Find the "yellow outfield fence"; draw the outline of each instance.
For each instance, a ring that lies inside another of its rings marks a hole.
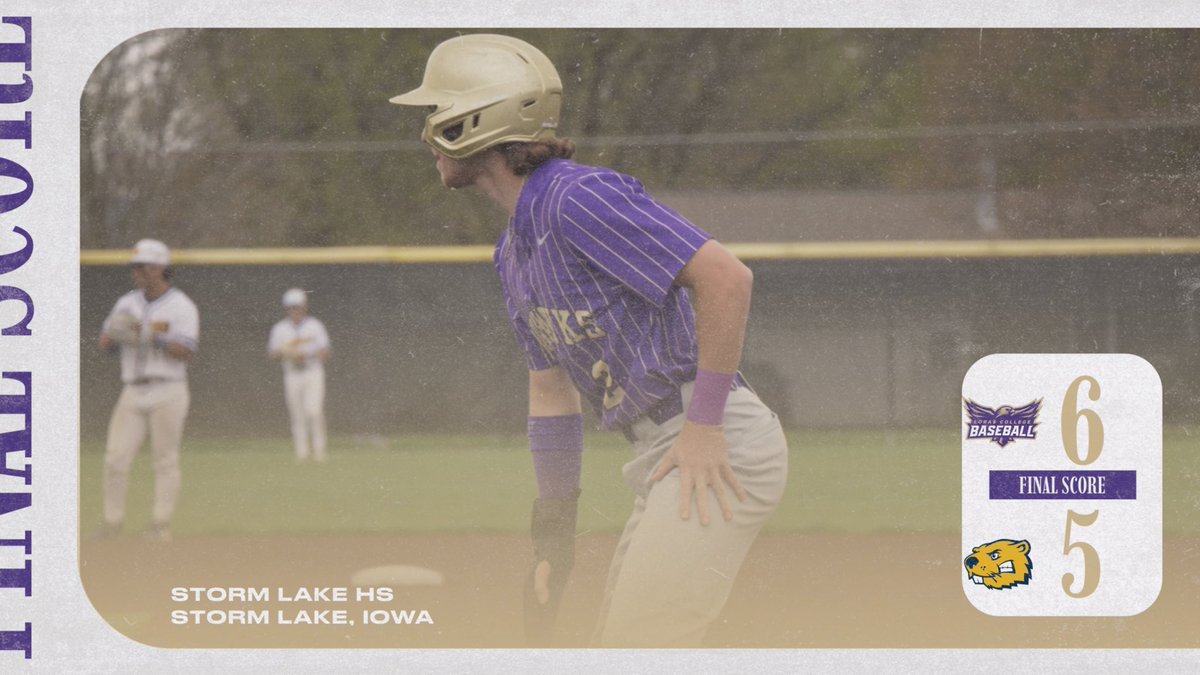
[[[473,263],[491,261],[493,247],[485,245],[470,246],[357,246],[302,248],[259,248],[219,249],[215,248],[173,249],[171,255],[173,265],[295,265],[408,263]],[[81,250],[81,264],[98,266],[127,264],[131,254],[130,250]]]
[[[970,241],[938,240],[835,242],[728,243],[727,247],[744,260],[830,260],[863,259],[1008,258],[1142,255],[1200,255],[1200,238],[1121,238],[1117,239],[1045,239]],[[179,265],[296,265],[401,263],[406,264],[446,264],[491,262],[493,248],[490,244],[464,246],[357,246],[306,248],[178,249],[172,252],[173,263]],[[81,264],[94,266],[123,265],[129,261],[130,250],[81,250]]]

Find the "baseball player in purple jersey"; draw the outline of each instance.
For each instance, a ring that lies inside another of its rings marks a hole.
[[[634,445],[634,457],[622,471],[635,496],[634,509],[614,554],[595,640],[599,646],[697,646],[723,606],[749,546],[782,497],[787,469],[787,446],[780,424],[738,373],[752,285],[751,271],[707,234],[648,195],[639,181],[615,171],[572,163],[574,143],[555,136],[562,93],[561,81],[547,56],[523,41],[500,35],[466,35],[443,42],[431,53],[421,86],[391,100],[397,104],[432,107],[421,137],[431,148],[443,184],[451,188],[476,187],[509,213],[510,219],[493,255],[510,320],[529,367],[529,437],[539,494],[531,515],[535,557],[526,588],[526,630],[533,644],[548,644],[557,608],[572,564],[583,441],[582,400],[595,408],[605,429],[622,431]]]

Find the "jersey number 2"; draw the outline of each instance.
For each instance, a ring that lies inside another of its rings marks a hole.
[[[600,383],[604,390],[603,404],[605,409],[608,410],[615,408],[623,401],[625,394],[624,389],[614,381],[609,365],[602,360],[598,360],[592,365],[591,374],[593,379]]]

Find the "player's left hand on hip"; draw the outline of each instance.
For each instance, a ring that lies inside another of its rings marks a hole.
[[[738,501],[745,501],[746,493],[737,478],[728,460],[728,453],[723,428],[719,426],[700,425],[686,420],[683,429],[650,479],[660,481],[674,468],[679,467],[680,490],[679,499],[679,516],[685,520],[690,519],[692,502],[695,501],[701,524],[707,526],[710,522],[707,491],[711,488],[715,494],[725,522],[732,521],[733,515],[728,493],[731,488]]]

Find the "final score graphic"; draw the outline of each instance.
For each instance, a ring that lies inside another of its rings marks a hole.
[[[999,354],[985,357],[972,366],[963,381],[962,536],[964,594],[978,610],[997,616],[1127,616],[1142,612],[1156,601],[1162,582],[1162,385],[1155,368],[1138,356],[1119,354]]]

